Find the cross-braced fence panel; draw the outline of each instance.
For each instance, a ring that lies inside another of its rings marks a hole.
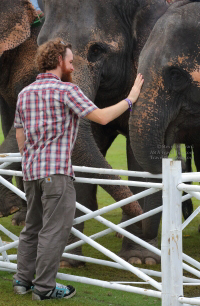
[[[171,305],[176,306],[181,305],[185,303],[193,305],[200,305],[200,300],[197,298],[189,298],[183,297],[183,285],[200,285],[200,263],[189,256],[182,253],[182,231],[200,211],[199,206],[193,213],[182,225],[181,212],[181,203],[194,196],[200,200],[200,186],[188,185],[184,183],[193,180],[200,181],[200,173],[188,174],[181,174],[181,165],[179,161],[173,161],[169,159],[163,159],[163,175],[155,175],[145,172],[141,172],[107,169],[100,169],[85,167],[78,167],[74,166],[74,171],[89,173],[126,175],[126,176],[163,179],[161,183],[142,182],[121,180],[121,181],[101,179],[82,178],[76,178],[76,182],[80,183],[121,185],[143,187],[147,189],[126,199],[117,202],[96,211],[92,211],[77,202],[76,207],[85,214],[75,219],[73,225],[93,219],[105,225],[108,228],[90,236],[87,236],[73,227],[71,233],[80,239],[80,240],[65,247],[63,257],[95,264],[108,266],[119,269],[123,269],[132,273],[142,280],[138,282],[130,282],[116,281],[110,282],[89,278],[58,273],[57,277],[63,280],[73,281],[88,284],[100,286],[107,288],[126,291],[161,298],[163,306]],[[115,231],[132,240],[136,243],[160,256],[161,256],[162,268],[160,272],[147,269],[142,269],[130,264],[97,242],[97,239],[106,235]],[[163,193],[163,205],[146,213],[119,224],[115,224],[101,216],[104,214],[129,203],[160,191],[161,189]],[[153,246],[127,231],[125,227],[161,212],[162,212],[162,235],[161,250]],[[0,240],[0,270],[16,272],[17,264],[11,262],[17,260],[17,254],[8,255],[7,250],[18,247],[18,237],[6,229],[1,225],[0,230],[14,242],[9,243],[5,243]],[[20,162],[22,157],[17,153],[15,154],[5,154],[0,156],[0,162],[4,162],[0,166],[0,182],[17,194],[23,199],[26,199],[25,194],[20,190],[4,179],[1,175],[23,176],[21,171],[14,171],[5,169],[13,162]],[[107,256],[110,260],[104,260],[82,256],[74,255],[67,252],[86,243],[93,247]],[[187,277],[183,276],[183,269],[195,275],[197,278]],[[135,287],[135,284],[139,285],[146,284],[150,285],[155,289],[150,289]],[[162,281],[160,283],[152,277],[160,277]],[[182,190],[188,193],[182,197]]]

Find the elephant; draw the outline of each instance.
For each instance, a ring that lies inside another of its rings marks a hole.
[[[15,0],[9,1],[5,0],[0,3],[3,23],[1,47],[2,53],[0,59],[2,70],[0,85],[0,96],[1,114],[2,126],[5,140],[0,147],[0,152],[17,152],[18,150],[15,135],[15,130],[13,127],[13,123],[17,98],[18,93],[27,85],[34,81],[39,71],[36,69],[34,60],[37,49],[37,37],[41,28],[42,23],[40,22],[35,25],[35,21],[31,26],[31,24],[37,15],[34,8],[29,1],[21,1]],[[14,221],[18,223],[25,220],[26,208],[26,203],[21,203],[19,199],[16,195],[9,191],[1,185],[1,193],[6,195],[0,199],[0,216],[5,216],[14,213],[20,206],[24,207],[20,211],[18,215],[15,214]],[[88,153],[84,150],[88,149],[86,137],[90,138],[90,131],[84,136],[85,142],[82,140],[85,129],[85,123],[80,129],[81,133],[78,139],[74,156],[74,160],[77,165],[77,157],[81,165],[86,165],[85,157]],[[103,186],[111,195],[117,201],[128,197],[133,194],[128,187],[122,186],[119,188],[115,186]],[[142,210],[137,201],[121,207],[127,214],[134,215],[141,214]],[[110,167],[96,146],[93,149],[93,143],[91,140],[90,145],[98,158],[98,166],[104,168]],[[11,169],[17,169],[21,166],[18,164],[13,164]],[[107,178],[120,179],[120,176],[105,176]],[[4,77],[3,71],[7,71],[6,80]],[[13,17],[13,22],[11,25],[8,20]],[[21,21],[21,28],[19,33],[18,25]],[[19,180],[19,187],[24,188]],[[87,159],[95,159],[88,155]],[[12,10],[10,10],[11,6],[12,1]],[[12,11],[14,15],[12,17]],[[13,202],[15,203],[13,207]]]
[[[37,22],[34,21],[37,16],[35,9],[28,0],[2,0],[0,3],[1,31],[0,40],[0,64],[1,68],[0,87],[0,101],[2,128],[5,140],[0,147],[0,153],[7,153],[18,152],[18,149],[15,134],[15,130],[13,126],[17,97],[20,91],[26,86],[34,81],[39,71],[37,71],[34,60],[37,50],[37,39],[42,23],[42,19]],[[95,164],[99,167],[104,168],[111,168],[97,147],[94,140],[89,141],[92,135],[90,129],[88,129],[88,122],[84,121],[80,128],[76,148],[73,155],[73,161],[75,164],[88,165],[88,160],[91,160],[91,165]],[[6,216],[15,212],[21,207],[20,211],[15,214],[13,220],[13,224],[23,224],[26,213],[26,202],[21,200],[18,196],[0,184],[0,217]],[[127,186],[101,186],[106,189],[117,202],[132,195],[132,193]],[[142,209],[136,201],[121,207],[128,214],[134,216],[142,213]],[[11,169],[20,170],[20,163],[13,163]],[[83,189],[86,187],[81,186],[88,201],[90,200],[91,194]],[[111,178],[119,180],[120,176],[107,176],[102,178]],[[18,186],[23,190],[22,180],[17,180]],[[91,149],[94,154],[94,157],[90,152]],[[77,198],[79,202],[82,203],[81,199]],[[12,180],[12,177],[7,180]]]
[[[75,71],[72,79],[96,105],[101,108],[105,106],[112,105],[125,98],[130,90],[135,78],[137,71],[137,66],[139,55],[156,21],[165,13],[169,6],[166,1],[158,0],[141,0],[137,1],[133,0],[104,0],[100,1],[94,0],[74,0],[70,1],[62,0],[58,3],[50,0],[44,2],[45,21],[38,37],[38,43],[39,45],[55,37],[60,37],[73,45]],[[130,113],[128,110],[124,115],[107,125],[102,127],[97,124],[82,120],[80,126],[82,129],[89,131],[101,153],[104,157],[108,149],[116,137],[119,133],[123,134],[127,140],[127,157],[129,170],[142,170],[142,168],[136,160],[133,154],[130,146],[129,127],[129,119]],[[124,237],[119,255],[131,263],[140,263],[153,264],[160,262],[160,258],[156,255],[139,246],[125,237]],[[96,196],[96,186],[88,187],[76,184],[77,200],[93,210],[97,208]],[[134,225],[126,228],[131,232],[157,246],[156,238],[150,240],[145,238],[141,229]],[[77,145],[80,149],[80,137],[74,150],[80,154],[81,159],[75,162],[74,155],[72,157],[73,164],[84,165],[81,152],[78,152]],[[94,153],[91,149],[90,143],[91,139],[87,141],[88,145],[88,149],[92,157]],[[132,188],[133,193],[141,191],[141,188]],[[123,221],[129,217],[123,212]],[[98,167],[98,159],[92,167]],[[75,261],[70,261],[71,266],[75,264]],[[87,160],[87,165],[91,165],[91,161]],[[143,200],[139,204],[143,207]],[[81,252],[81,250],[75,250],[75,252]],[[73,237],[71,241],[75,241]],[[42,3],[40,5],[42,9]]]
[[[38,72],[33,61],[37,48],[37,38],[43,21],[35,22],[37,15],[32,5],[29,1],[24,1],[2,0],[0,3],[0,16],[1,20],[0,41],[0,108],[2,129],[5,140],[0,147],[0,153],[5,153],[18,152],[18,148],[15,135],[15,131],[13,127],[13,123],[15,114],[15,110],[18,93],[26,86],[35,80],[35,78]],[[18,196],[2,185],[0,185],[0,217],[15,213],[21,207],[26,207],[26,202],[20,199]],[[19,223],[25,220],[26,209],[20,212],[20,218]],[[12,166],[13,170],[20,170],[20,164],[15,162]],[[19,189],[23,189],[22,180],[16,178]],[[4,177],[11,182],[13,177]]]
[[[39,0],[41,8],[45,10],[46,20],[38,40],[39,44],[58,35],[72,42],[75,56],[76,72],[73,78],[89,98],[94,101],[100,107],[111,105],[126,97],[134,81],[139,54],[150,32],[158,18],[166,11],[169,5],[163,1],[148,0],[138,1],[125,0],[111,1],[82,1],[71,1],[71,5],[60,0],[59,6],[54,2],[44,2],[45,9]],[[105,168],[110,168],[104,157],[111,144],[119,133],[125,135],[127,139],[128,169],[138,170],[142,169],[135,159],[130,146],[128,123],[130,113],[126,112],[123,116],[111,124],[104,127],[89,123],[86,119],[81,121],[77,141],[72,158],[73,165],[80,165]],[[0,148],[0,152],[14,152],[18,151],[15,138],[15,132],[12,125],[17,95],[21,89],[33,80],[38,73],[34,67],[24,79],[18,78],[17,70],[13,69],[13,75],[16,75],[15,83],[10,82],[14,88],[9,89],[13,96],[12,105],[9,98],[1,99],[1,113],[5,141]],[[130,262],[142,261],[146,263],[158,262],[159,258],[148,252],[141,249],[135,244],[124,237],[120,255]],[[97,209],[96,187],[76,183],[77,201],[93,210]],[[103,186],[117,201],[133,194],[128,187],[124,187]],[[15,203],[14,210],[19,207],[16,197],[13,193],[10,203],[0,202],[0,212],[5,207],[2,215],[13,213],[13,202]],[[5,69],[10,55],[15,65],[15,54],[19,53],[14,45],[13,49],[5,50],[0,59],[1,66]],[[128,230],[136,234],[144,239],[141,229],[136,226],[131,226]],[[12,0],[12,7],[26,4],[30,5],[28,1],[22,1]],[[17,223],[24,219],[25,209],[23,202],[24,215],[20,213],[13,220]],[[30,56],[27,66],[33,63],[34,54],[36,50],[36,43],[32,49],[32,57]],[[17,47],[22,50],[24,46],[33,35],[31,30],[29,38]],[[1,12],[6,9],[6,5],[9,1],[1,0],[2,7]],[[7,85],[1,87],[0,96],[4,96],[3,93]],[[123,219],[127,219],[128,208],[123,208],[127,211],[123,215]],[[13,118],[9,114],[9,108],[13,108]],[[65,25],[65,20],[61,18],[63,13],[69,25]],[[69,260],[70,265],[77,265],[76,261]],[[72,251],[81,254],[81,248]],[[71,235],[70,242],[74,242],[75,238]],[[1,184],[1,195],[5,189]],[[79,229],[83,230],[84,225],[80,224]],[[29,5],[29,14],[33,11]],[[7,121],[11,123],[6,129]],[[153,239],[150,243],[154,243],[157,239]],[[80,26],[75,20],[80,20]],[[2,36],[6,37],[6,30]],[[8,78],[12,74],[8,72]],[[119,180],[119,177],[111,177]],[[131,190],[137,192],[137,188]],[[81,214],[78,210],[77,216]],[[108,26],[111,32],[107,31]],[[10,196],[6,195],[9,201]],[[14,84],[18,84],[17,89]],[[21,59],[19,54],[18,61]],[[83,79],[83,70],[85,74]]]
[[[139,57],[138,70],[143,76],[145,81],[139,98],[130,117],[129,123],[130,143],[135,157],[140,166],[147,171],[155,174],[161,172],[162,168],[162,158],[168,157],[171,148],[174,143],[183,143],[192,147],[194,155],[194,160],[198,171],[200,171],[200,72],[200,47],[199,43],[200,35],[200,5],[199,1],[194,1],[182,0],[172,4],[155,25]],[[143,234],[150,239],[157,237],[160,216],[150,218],[142,223]],[[143,207],[145,213],[161,204],[161,193],[156,200],[153,196],[148,197]]]

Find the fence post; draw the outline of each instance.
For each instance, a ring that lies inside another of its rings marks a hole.
[[[183,295],[183,279],[182,256],[182,235],[181,224],[182,226],[181,192],[177,189],[177,185],[181,182],[181,161],[174,161],[170,159],[163,159],[163,167],[162,171],[163,175],[163,205],[162,228],[162,235],[161,250],[162,254],[161,258],[162,278],[162,306],[179,306],[182,304],[178,301],[178,297]]]
[[[162,162],[163,187],[162,196],[163,210],[162,215],[162,219],[161,252],[161,260],[162,282],[162,306],[169,306],[170,304],[170,281],[171,277],[170,270],[170,239],[169,226],[170,214],[169,195],[170,169],[170,165],[171,159],[163,159]]]

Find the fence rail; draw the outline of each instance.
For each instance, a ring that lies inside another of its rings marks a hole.
[[[73,225],[75,225],[93,218],[109,228],[89,237],[72,227],[71,232],[81,240],[65,247],[63,257],[108,266],[119,269],[123,269],[132,273],[142,280],[138,282],[109,282],[96,279],[96,280],[78,276],[67,275],[63,273],[58,273],[57,277],[63,280],[73,281],[88,284],[150,296],[161,298],[162,302],[162,306],[200,305],[200,298],[188,298],[183,296],[183,285],[200,285],[200,263],[182,252],[182,231],[200,212],[199,206],[188,219],[182,225],[182,212],[181,208],[182,202],[192,197],[200,198],[200,186],[185,184],[192,181],[200,182],[200,173],[181,173],[181,162],[163,158],[162,175],[155,175],[145,172],[128,171],[120,170],[91,168],[74,166],[75,172],[93,173],[115,175],[121,175],[151,179],[153,177],[163,181],[161,183],[143,182],[120,180],[112,180],[76,177],[76,182],[80,183],[137,186],[145,188],[146,190],[103,208],[93,212],[79,203],[76,203],[76,207],[86,215],[74,219]],[[98,238],[104,236],[114,231],[116,231],[158,255],[161,256],[161,272],[146,269],[141,269],[130,264],[118,256],[95,241]],[[100,215],[159,191],[162,190],[163,205],[148,212],[117,225]],[[125,230],[125,227],[154,215],[162,211],[162,227],[161,250],[153,246]],[[17,264],[11,262],[17,260],[17,255],[8,255],[7,251],[18,246],[18,237],[0,225],[0,230],[14,242],[8,243],[4,243],[0,238],[0,270],[5,271],[15,272],[17,268]],[[9,154],[0,154],[0,183],[1,183],[25,200],[26,198],[24,193],[1,176],[1,175],[22,176],[21,171],[14,171],[6,169],[14,162],[22,162],[19,153],[11,153]],[[112,261],[102,260],[88,257],[69,254],[65,252],[87,243],[110,258]],[[154,289],[150,289],[135,287],[135,284],[140,285],[147,284],[151,285]],[[183,269],[196,276],[198,278],[187,277],[183,276]],[[161,282],[156,281],[153,277],[161,277]],[[182,196],[184,190],[187,194]]]

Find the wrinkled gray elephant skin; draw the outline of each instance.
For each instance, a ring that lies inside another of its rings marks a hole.
[[[167,9],[169,5],[164,1],[140,0],[141,1],[127,0],[105,0],[101,1],[93,0],[76,0],[70,1],[62,0],[58,2],[49,0],[44,2],[45,22],[39,35],[38,40],[39,45],[55,37],[60,37],[71,43],[73,48],[75,71],[73,77],[74,82],[77,83],[87,96],[97,104],[100,108],[114,104],[127,96],[134,81],[139,54],[150,33],[151,30],[158,19]],[[100,160],[96,158],[96,152],[90,138],[93,136],[99,149],[104,156],[113,141],[120,132],[127,137],[127,146],[128,168],[135,170],[140,170],[142,169],[135,160],[130,147],[128,123],[129,117],[128,111],[118,119],[106,126],[102,126],[82,120],[76,146],[73,155],[73,164],[99,167]],[[159,258],[143,250],[128,239],[124,238],[122,248],[119,255],[131,262],[135,262],[139,263],[143,262],[152,263],[159,262]],[[92,209],[97,208],[95,193],[96,195],[96,187],[87,187],[76,184],[77,196],[77,201]],[[134,226],[130,226],[129,230],[144,239],[142,231]],[[82,147],[79,145],[84,139],[85,152],[89,153],[90,160],[82,153]],[[148,257],[155,257],[152,261],[148,261]],[[132,192],[140,191],[133,187]],[[124,214],[124,219],[128,218]]]
[[[170,6],[165,14],[158,20],[147,41],[140,55],[138,70],[144,76],[145,82],[140,96],[135,106],[130,118],[130,139],[133,152],[140,166],[147,171],[154,173],[160,173],[162,169],[162,165],[161,161],[163,157],[167,157],[171,148],[174,143],[183,143],[193,146],[194,158],[197,169],[200,172],[200,65],[200,2],[179,1]],[[143,230],[145,235],[151,239],[157,236],[158,227],[160,219],[153,217],[143,223]],[[154,201],[154,197],[148,197],[144,205],[145,212],[158,206],[159,202]]]

